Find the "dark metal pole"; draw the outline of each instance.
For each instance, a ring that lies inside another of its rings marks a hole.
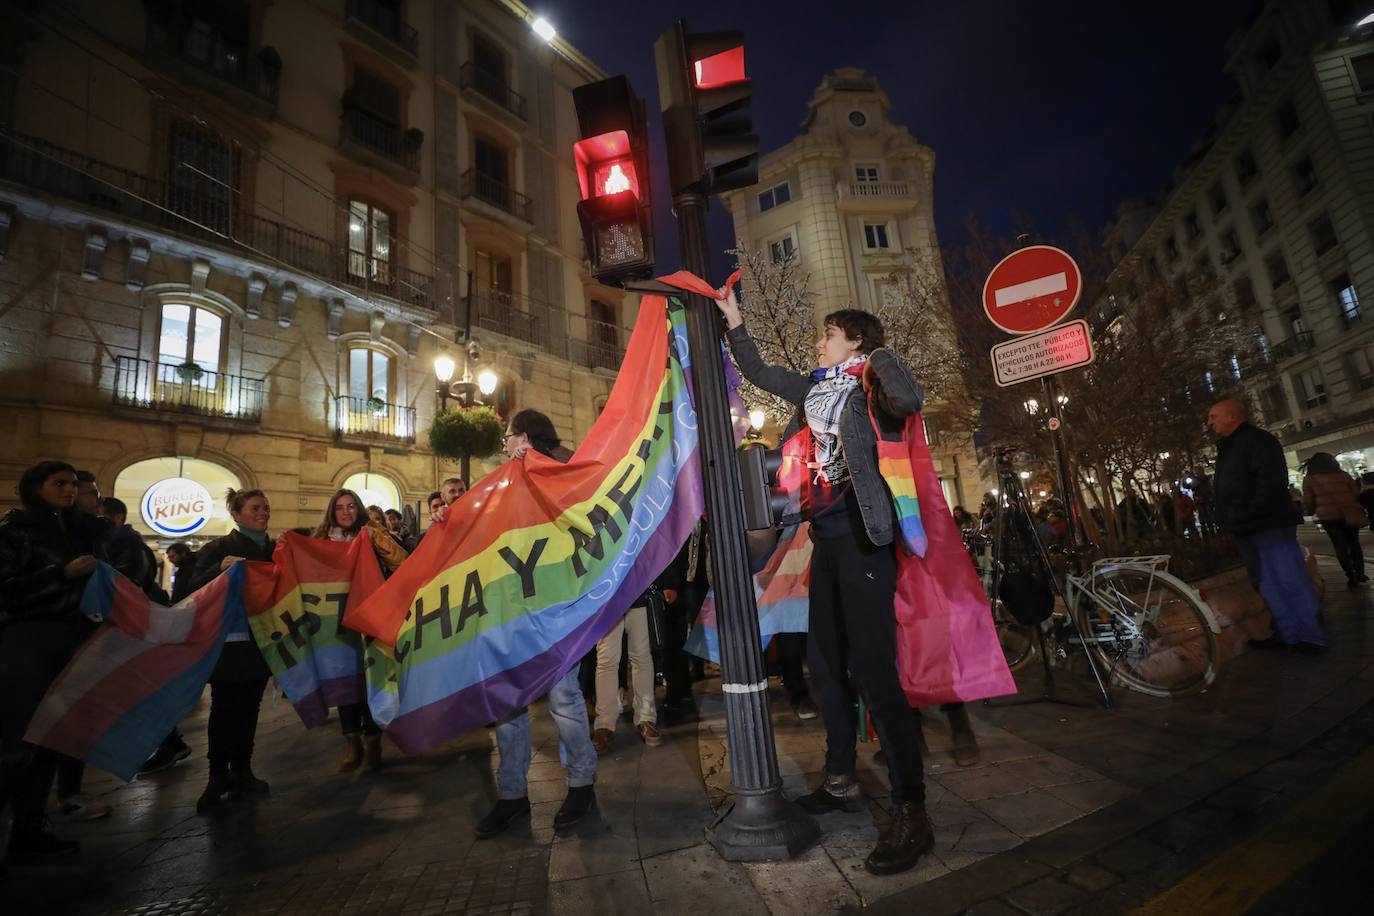
[[[1058,483],[1061,498],[1065,503],[1068,514],[1068,544],[1071,548],[1076,545],[1078,528],[1081,522],[1077,507],[1077,500],[1072,489],[1073,484],[1071,463],[1063,436],[1062,406],[1059,402],[1059,388],[1052,375],[1042,378],[1042,391],[1047,403],[1050,419],[1050,429],[1057,469]]]
[[[734,805],[707,829],[708,840],[726,860],[764,860],[789,858],[807,847],[820,833],[816,822],[782,794],[770,712],[757,611],[745,540],[742,484],[736,455],[720,346],[721,320],[715,304],[701,295],[687,295],[687,318],[708,527],[711,539],[711,573],[716,602]],[[683,267],[701,277],[709,270],[704,193],[686,190],[675,195]]]

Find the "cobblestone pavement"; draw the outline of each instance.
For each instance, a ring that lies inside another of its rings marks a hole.
[[[115,807],[109,820],[61,827],[84,843],[80,859],[57,869],[14,869],[0,884],[0,913],[240,914],[451,913],[699,913],[705,900],[721,914],[811,914],[867,908],[892,913],[1116,912],[1141,905],[1289,810],[1374,741],[1374,651],[1365,592],[1346,592],[1333,564],[1323,564],[1335,650],[1323,657],[1253,652],[1234,660],[1208,693],[1168,702],[1117,690],[1115,709],[1039,704],[972,708],[983,754],[973,768],[953,765],[943,716],[927,715],[929,809],[937,830],[937,849],[909,874],[875,879],[861,865],[887,817],[887,785],[870,745],[860,745],[861,778],[872,803],[864,813],[824,815],[822,841],[790,863],[726,864],[704,843],[703,830],[729,796],[723,715],[716,681],[698,684],[701,721],[669,729],[663,747],[646,749],[623,723],[613,753],[600,759],[598,816],[568,836],[554,837],[550,821],[565,792],[552,724],[541,705],[532,709],[536,747],[531,776],[532,822],[490,841],[475,841],[472,829],[493,800],[493,733],[484,729],[421,759],[392,757],[379,775],[335,775],[340,742],[334,722],[308,733],[283,700],[265,705],[254,768],[273,785],[271,797],[207,819],[193,811],[207,772],[200,754],[170,772],[125,786],[92,770],[86,790]],[[821,722],[799,722],[781,701],[773,708],[782,778],[792,795],[815,780],[823,765]],[[204,748],[204,707],[184,728],[193,747]],[[1037,693],[1040,675],[1033,667],[1020,675],[1024,692]],[[1060,684],[1088,700],[1083,681],[1065,673]]]

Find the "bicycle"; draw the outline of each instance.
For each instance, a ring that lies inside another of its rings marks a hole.
[[[999,489],[996,531],[989,560],[980,565],[1002,646],[1012,671],[1025,666],[1038,647],[1045,665],[1047,686],[1052,685],[1047,641],[1058,659],[1065,662],[1072,651],[1084,651],[1106,706],[1111,704],[1107,685],[1114,681],[1140,693],[1158,697],[1177,697],[1197,692],[1214,683],[1220,671],[1219,622],[1195,590],[1168,572],[1168,555],[1102,558],[1083,568],[1095,548],[1064,548],[1065,572],[1057,574],[1049,552],[1036,536],[1030,506],[1011,463],[1014,448],[997,450]],[[1018,615],[1008,603],[1002,581],[1010,568],[1013,574],[1041,575],[1056,599],[1050,610]],[[1105,679],[1099,667],[1108,669]]]

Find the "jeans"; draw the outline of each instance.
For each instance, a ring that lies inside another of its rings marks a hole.
[[[1248,535],[1235,535],[1233,540],[1244,561],[1251,584],[1256,588],[1271,612],[1275,629],[1282,642],[1290,645],[1302,642],[1325,646],[1328,639],[1317,620],[1319,601],[1308,574],[1306,562],[1297,541],[1295,526],[1267,530]]]
[[[342,705],[338,707],[340,725],[343,736],[348,737],[364,736],[369,737],[376,737],[381,735],[381,730],[374,720],[367,703],[363,703]]]
[[[232,641],[225,644],[218,664],[210,679],[211,702],[207,726],[207,756],[212,774],[249,768],[251,760],[261,701],[268,677],[255,672],[267,670],[257,647],[253,642]]]
[[[857,716],[854,694],[855,687],[867,702],[887,760],[893,800],[924,803],[923,764],[916,721],[900,682],[897,665],[895,603],[897,563],[893,545],[877,547],[865,538],[845,537],[831,539],[815,539],[811,570],[808,651],[810,672],[827,733],[826,772],[832,775],[852,774],[856,769]]]
[[[618,681],[623,635],[628,637],[628,653],[630,665],[630,684],[633,696],[635,726],[644,722],[656,723],[654,669],[645,607],[633,607],[597,644],[596,689],[596,712],[595,729],[614,731],[620,708]]]
[[[1348,580],[1358,582],[1364,575],[1364,557],[1359,538],[1361,528],[1341,521],[1330,521],[1322,520],[1321,524],[1331,542],[1339,563]]]
[[[596,775],[597,757],[590,739],[585,701],[577,679],[578,669],[574,667],[552,687],[547,697],[549,711],[558,729],[560,740],[560,759],[567,770],[567,784],[570,788],[593,785]],[[528,709],[524,708],[498,724],[495,729],[499,760],[496,778],[499,799],[516,799],[528,796],[527,777],[531,760],[532,746]]]

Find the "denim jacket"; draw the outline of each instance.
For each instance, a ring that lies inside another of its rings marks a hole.
[[[883,546],[892,543],[894,513],[891,497],[877,469],[876,436],[868,415],[868,400],[860,387],[846,402],[839,422],[840,436],[867,535],[874,545]],[[922,409],[923,388],[915,379],[908,365],[896,354],[883,347],[870,353],[869,361],[877,378],[872,394],[873,413],[886,439],[899,435],[907,417]],[[789,435],[805,423],[804,403],[813,381],[786,368],[765,364],[744,324],[727,331],[727,340],[741,372],[751,383],[798,406],[798,411],[787,430]]]

